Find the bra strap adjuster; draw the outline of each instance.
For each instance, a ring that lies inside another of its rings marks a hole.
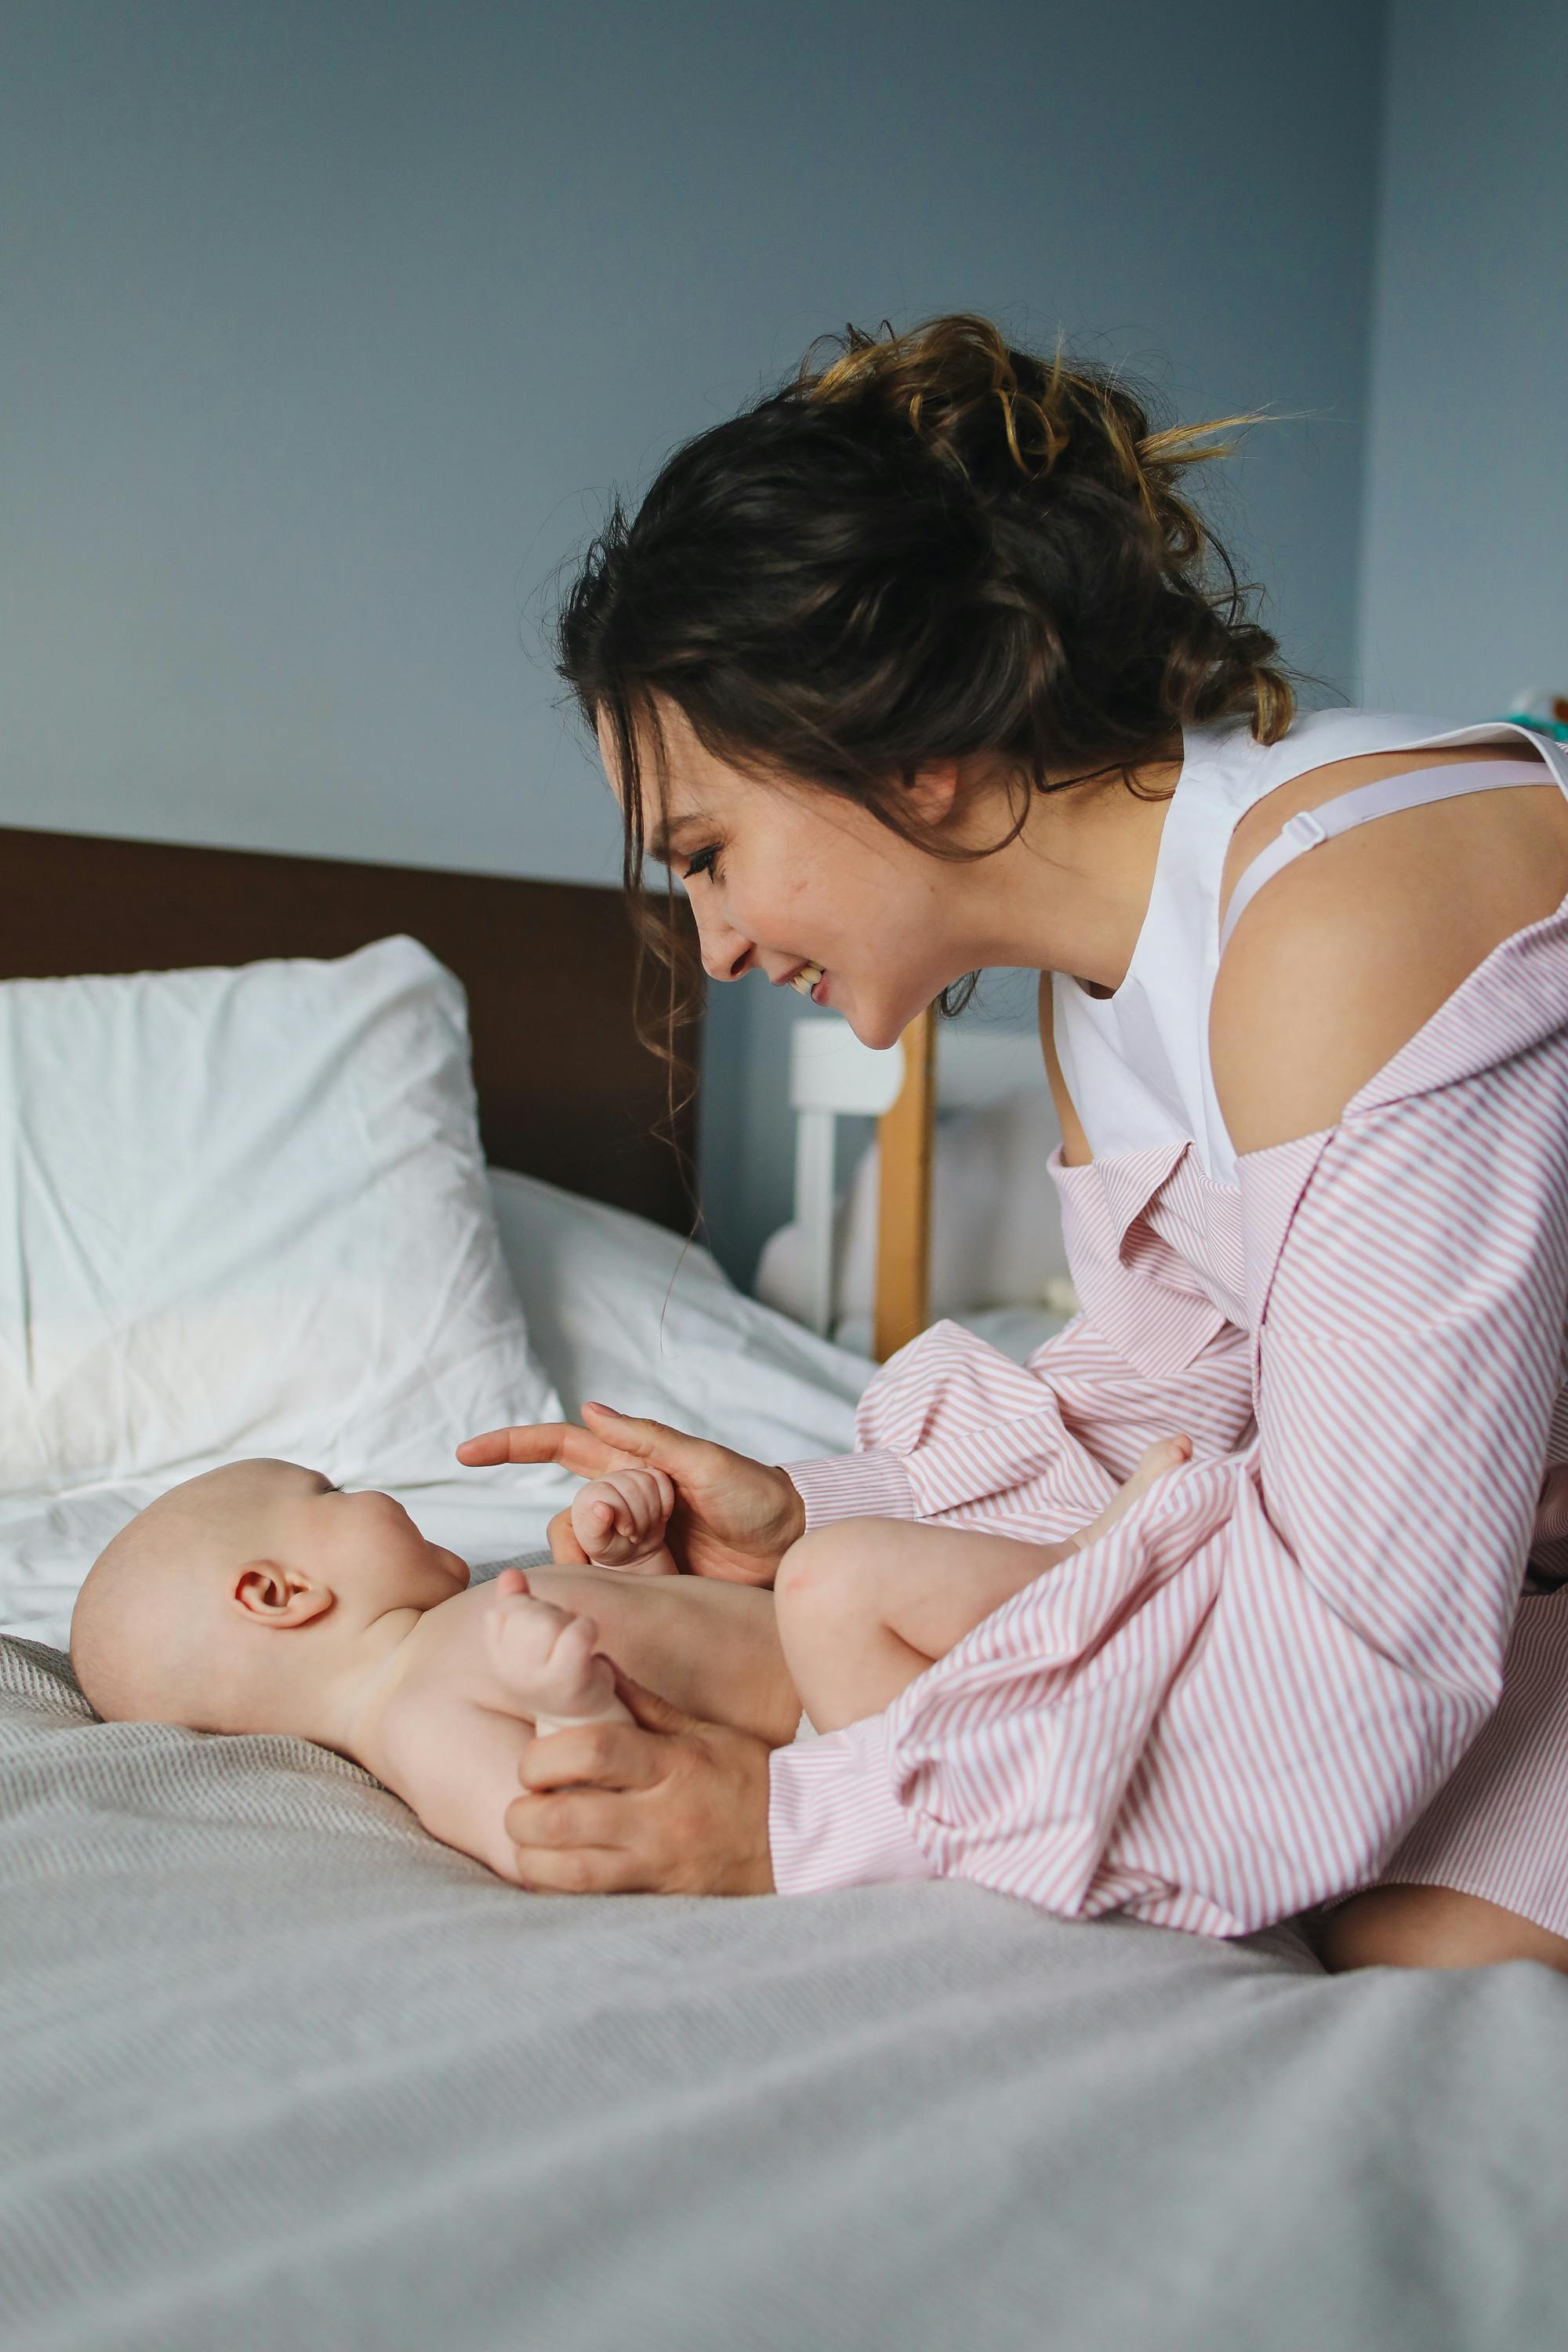
[[[1298,849],[1304,851],[1318,845],[1329,837],[1327,829],[1314,811],[1300,811],[1289,818],[1282,828],[1282,836],[1289,839]]]

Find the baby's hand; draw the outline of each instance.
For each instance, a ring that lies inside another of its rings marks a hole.
[[[541,1736],[586,1721],[626,1718],[626,1710],[616,1696],[614,1668],[597,1648],[597,1628],[592,1619],[561,1608],[532,1594],[523,1572],[507,1570],[496,1580],[484,1620],[484,1634],[492,1669],[533,1722]]]
[[[652,1468],[617,1467],[613,1473],[586,1484],[574,1498],[570,1512],[572,1529],[591,1563],[638,1574],[675,1574],[679,1570],[662,1538],[676,1498],[673,1482],[664,1472]]]

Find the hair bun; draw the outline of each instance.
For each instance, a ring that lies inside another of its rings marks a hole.
[[[953,313],[899,335],[886,320],[878,337],[848,324],[842,337],[820,338],[808,352],[791,389],[795,397],[816,404],[865,403],[901,423],[929,454],[979,492],[1007,496],[1068,477],[1137,504],[1169,553],[1181,562],[1202,556],[1208,542],[1202,521],[1175,488],[1186,467],[1227,456],[1234,446],[1214,436],[1260,420],[1256,415],[1236,415],[1155,431],[1142,400],[1113,371],[1068,362],[1059,346],[1049,359],[1009,345],[994,324],[975,314]],[[821,367],[814,363],[825,342],[839,354]]]
[[[1071,441],[1073,428],[1064,369],[1009,349],[994,325],[975,315],[958,312],[901,336],[886,322],[879,338],[849,324],[842,338],[822,339],[808,353],[794,386],[799,395],[816,404],[863,403],[900,424],[940,462],[980,488],[999,475],[996,486],[1011,488],[1048,476]],[[824,341],[838,345],[838,356],[819,369],[812,363]]]

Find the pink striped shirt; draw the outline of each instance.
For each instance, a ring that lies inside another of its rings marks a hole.
[[[1324,1132],[1241,1157],[1235,1185],[1210,1178],[1186,1143],[1068,1167],[1054,1160],[1083,1315],[1020,1368],[953,1324],[942,1322],[891,1360],[864,1395],[852,1456],[788,1466],[813,1526],[855,1514],[897,1515],[1055,1541],[1094,1516],[1152,1437],[1184,1429],[1195,1453],[1093,1547],[1065,1560],[985,1621],[879,1717],[774,1754],[770,1827],[776,1884],[786,1893],[910,1876],[957,1876],[1074,1916],[1124,1909],[1148,1921],[1223,1936],[1249,1931],[1384,1875],[1467,1886],[1568,1934],[1568,1591],[1548,1591],[1568,1570],[1568,907],[1501,944]]]

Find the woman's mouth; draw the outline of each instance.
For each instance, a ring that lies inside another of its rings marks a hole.
[[[789,984],[793,989],[819,1004],[826,1002],[826,974],[821,965],[808,961],[792,975]]]

